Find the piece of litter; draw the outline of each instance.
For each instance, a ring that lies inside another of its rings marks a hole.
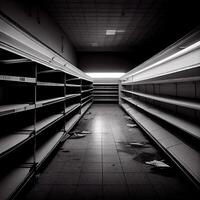
[[[137,124],[127,124],[127,126],[132,128],[137,126]]]
[[[135,147],[146,148],[150,147],[149,142],[144,141],[140,142],[134,141],[135,142],[131,142],[127,145],[130,146]]]
[[[91,134],[91,132],[89,131],[83,131],[80,133],[85,134]]]
[[[131,146],[140,147],[146,147],[146,145],[142,143],[137,142],[133,142],[128,144]]]
[[[69,138],[71,139],[75,139],[82,138],[86,136],[87,135],[79,133],[75,133]]]
[[[171,167],[162,161],[154,160],[151,161],[148,161],[144,163],[150,165],[160,168],[169,168]]]
[[[124,118],[128,120],[132,120],[132,118],[128,116],[124,116]]]
[[[62,152],[67,153],[71,152],[68,150],[62,150]]]

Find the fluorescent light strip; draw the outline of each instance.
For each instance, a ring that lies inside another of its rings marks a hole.
[[[119,78],[125,74],[126,73],[119,72],[115,73],[85,73],[92,78]]]
[[[116,34],[116,30],[106,30],[106,35],[115,35]]]
[[[168,57],[163,59],[164,60],[161,60],[145,68],[135,72],[136,73],[134,73],[129,76],[135,75],[147,70],[152,68],[163,63],[173,59],[189,52],[190,51],[200,47],[200,41],[197,42],[190,46]]]

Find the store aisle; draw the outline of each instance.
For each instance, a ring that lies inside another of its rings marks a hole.
[[[131,128],[126,125],[132,123],[118,105],[114,104],[94,104],[75,128],[75,130],[87,130],[92,133],[81,139],[70,139],[66,141],[44,171],[40,175],[37,182],[27,194],[25,198],[27,200],[33,199],[42,200],[62,200],[81,199],[85,200],[90,199],[94,200],[101,199],[124,199],[146,199],[150,200],[163,199],[189,199],[191,194],[194,196],[194,191],[178,173],[174,169],[166,170],[156,170],[150,166],[146,165],[144,161],[149,161],[155,159],[161,160],[165,157],[156,149],[137,127]],[[146,148],[132,147],[128,144],[131,142],[145,142]]]

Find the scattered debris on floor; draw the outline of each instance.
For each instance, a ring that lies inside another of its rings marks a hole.
[[[128,143],[126,142],[116,142],[118,143],[117,146],[117,152],[119,152],[120,154],[120,152],[133,155],[134,157],[135,155],[135,149],[134,148],[130,148],[130,146],[126,144]]]
[[[84,116],[83,120],[84,118],[84,120],[93,119],[94,117],[91,112],[87,112]]]
[[[137,127],[137,124],[127,124],[128,127],[132,128]]]
[[[67,153],[71,152],[68,150],[62,150],[61,152]]]
[[[171,167],[162,160],[161,161],[157,160],[153,160],[151,161],[147,161],[144,163],[158,168],[169,168]]]
[[[82,138],[86,136],[86,134],[83,134],[79,132],[71,132],[70,134],[70,138],[68,139],[77,139]]]
[[[151,147],[145,142],[132,142],[128,144],[129,146],[133,147],[146,148]]]
[[[86,130],[84,130],[80,133],[83,134],[91,134],[91,132]]]
[[[95,118],[93,116],[89,115],[88,115],[84,117],[84,120],[89,120]]]
[[[143,163],[147,162],[145,161],[159,160],[162,158],[158,155],[160,154],[155,153],[141,152],[142,153],[137,153],[137,154],[134,158],[133,156],[133,160]]]
[[[129,116],[124,116],[124,118],[128,120],[132,120],[133,119]]]

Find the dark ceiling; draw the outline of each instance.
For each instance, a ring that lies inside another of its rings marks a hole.
[[[75,48],[77,52],[129,52],[134,58],[136,65],[141,63],[174,42],[196,27],[199,23],[199,11],[198,0],[114,0],[36,0],[34,1],[40,4],[64,31],[68,36]],[[117,35],[106,35],[106,30],[118,30]]]
[[[199,19],[197,16],[199,12],[196,4],[198,1],[157,0],[41,0],[43,6],[48,12],[62,28],[64,30],[75,47],[77,51],[134,51],[138,49],[145,49],[157,51],[161,49],[165,46],[170,44],[185,34],[197,25]],[[119,32],[115,35],[106,35],[106,30],[122,30],[125,32]]]

